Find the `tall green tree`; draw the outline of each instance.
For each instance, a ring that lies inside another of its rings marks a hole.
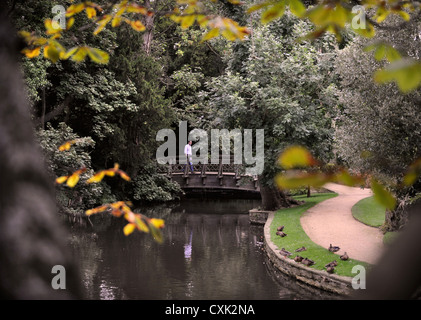
[[[420,23],[414,23],[398,30],[380,30],[372,40],[357,38],[350,46],[340,51],[336,63],[336,70],[341,80],[339,94],[341,110],[337,120],[336,143],[339,157],[352,168],[361,172],[373,174],[383,178],[384,182],[394,190],[403,205],[408,203],[410,197],[414,197],[421,189],[419,183],[407,188],[398,187],[409,165],[421,156],[421,117],[419,105],[421,97],[419,89],[403,95],[397,85],[393,83],[382,85],[376,84],[373,80],[374,71],[387,65],[387,57],[398,54],[394,50],[399,50],[405,57],[419,57],[421,52],[415,40],[419,39]],[[395,230],[404,225],[407,217],[400,208],[405,206],[399,206],[395,212],[388,212],[385,229]],[[388,25],[393,25],[397,23],[397,19],[389,19]],[[363,48],[369,48],[366,53]],[[392,40],[396,45],[391,46]],[[376,48],[368,51],[372,47]]]
[[[334,105],[334,97],[332,87],[332,79],[326,69],[326,65],[334,57],[334,51],[321,53],[307,41],[293,46],[289,45],[303,34],[304,21],[297,26],[290,34],[282,35],[279,28],[265,26],[256,28],[253,33],[253,37],[249,42],[249,58],[241,63],[243,74],[234,73],[229,68],[224,75],[213,79],[207,83],[207,93],[202,93],[205,100],[220,117],[220,128],[265,129],[265,168],[259,179],[264,208],[271,210],[283,206],[289,206],[292,200],[285,196],[284,191],[279,193],[273,182],[273,178],[280,169],[277,165],[278,154],[287,146],[293,144],[305,145],[322,159],[329,159],[331,155],[332,132],[330,111]],[[286,15],[277,24],[289,23],[291,16]],[[231,60],[236,55],[230,55]]]

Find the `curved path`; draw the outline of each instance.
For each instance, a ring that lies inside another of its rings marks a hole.
[[[353,218],[351,211],[352,206],[362,199],[372,195],[371,190],[344,186],[332,183],[328,183],[323,187],[338,194],[337,197],[324,201],[313,207],[303,214],[300,221],[303,228],[312,241],[323,247],[328,248],[330,244],[342,248],[336,254],[342,254],[345,252],[352,258],[374,264],[383,252],[384,246],[382,241],[383,235],[379,229],[365,225]]]

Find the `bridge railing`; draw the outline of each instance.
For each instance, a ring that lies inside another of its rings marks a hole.
[[[208,158],[208,163],[195,163],[191,164],[189,163],[185,164],[187,161],[187,157],[184,155],[180,155],[173,159],[171,163],[165,165],[161,165],[161,173],[165,173],[170,177],[174,174],[183,174],[186,178],[190,173],[200,174],[203,178],[208,174],[216,174],[221,178],[224,174],[230,174],[234,175],[236,179],[240,179],[241,177],[246,175],[244,166],[241,164],[234,164],[234,156],[230,155],[220,155],[217,163],[215,163],[215,159]]]

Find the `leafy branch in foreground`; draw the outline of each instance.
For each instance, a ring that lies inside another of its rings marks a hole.
[[[107,212],[111,213],[114,217],[119,217],[123,216],[129,223],[124,227],[123,231],[126,236],[132,233],[136,229],[142,232],[148,233],[150,232],[156,242],[163,243],[163,236],[161,230],[164,226],[164,220],[160,219],[153,218],[149,218],[142,214],[133,212],[130,208],[129,203],[122,201],[113,203],[107,204],[88,210],[85,212],[87,216],[94,214],[103,212]]]
[[[98,213],[107,212],[111,213],[114,217],[119,217],[123,216],[129,223],[124,227],[123,231],[126,236],[130,234],[136,229],[145,233],[151,233],[155,241],[162,243],[163,241],[163,235],[161,230],[164,226],[164,219],[149,218],[142,214],[133,212],[130,208],[130,203],[122,201],[115,202],[107,204],[91,209],[85,211],[86,216]],[[125,172],[120,169],[118,164],[115,164],[113,168],[100,171],[96,173],[85,182],[89,184],[100,182],[106,176],[114,177],[116,174],[121,176],[124,180],[128,181],[132,180]],[[81,174],[86,172],[86,168],[82,168],[67,176],[61,176],[56,179],[56,183],[59,184],[66,182],[67,186],[74,188],[79,181]],[[78,139],[74,139],[66,142],[58,147],[59,151],[68,151],[72,146],[78,142]]]
[[[281,167],[287,171],[277,175],[275,181],[279,188],[286,189],[294,189],[306,186],[320,187],[329,182],[336,182],[344,184],[348,186],[360,186],[364,184],[365,180],[365,176],[351,174],[347,169],[343,168],[333,172],[324,172],[320,169],[321,163],[313,157],[311,153],[305,147],[297,146],[292,146],[284,150],[280,156],[278,162]],[[371,177],[370,184],[376,200],[378,202],[389,210],[394,210],[396,206],[397,200],[395,196],[381,183],[375,177]],[[407,171],[402,180],[402,182],[392,188],[398,188],[409,187],[413,185],[421,175],[421,158],[419,158],[408,167]]]
[[[301,0],[268,0],[248,7],[248,13],[261,11],[260,17],[261,23],[268,23],[283,16],[287,7],[291,13],[301,19],[309,19],[316,29],[306,35],[303,39],[317,39],[327,32],[332,33],[341,41],[343,31],[350,29],[355,33],[366,38],[372,38],[376,33],[375,28],[383,28],[381,24],[389,15],[395,15],[399,17],[406,23],[414,23],[420,15],[421,3],[417,1],[379,0],[365,0],[358,2],[341,0],[322,0],[317,4],[306,8]],[[67,8],[65,16],[69,18],[64,28],[58,28],[57,23],[49,19],[45,20],[46,34],[51,37],[40,37],[26,31],[19,32],[28,45],[22,51],[29,59],[39,56],[42,49],[45,57],[55,63],[60,59],[64,60],[69,59],[78,62],[83,61],[88,55],[94,63],[105,64],[109,62],[109,54],[101,49],[84,46],[76,46],[68,50],[57,40],[73,27],[76,15],[84,11],[91,24],[82,26],[79,30],[95,26],[93,34],[97,35],[101,32],[110,24],[113,28],[125,23],[131,26],[135,30],[141,32],[146,29],[140,18],[154,15],[154,11],[138,4],[134,1],[123,0],[119,2],[105,2],[105,9],[90,0],[71,5]],[[196,23],[208,32],[203,37],[204,42],[220,35],[230,41],[243,40],[252,31],[245,26],[241,26],[234,20],[209,13],[205,0],[176,0],[174,8],[166,13],[167,17],[179,24],[184,29],[192,26]],[[400,90],[405,93],[418,88],[421,83],[421,63],[415,57],[401,57],[392,46],[386,47],[376,47],[376,58],[384,54],[391,64],[375,73],[374,80],[380,83],[396,82]],[[237,0],[228,0],[233,5],[246,5]],[[367,12],[373,12],[370,17]],[[141,15],[139,18],[132,15]]]

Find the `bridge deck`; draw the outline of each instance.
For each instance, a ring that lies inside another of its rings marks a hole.
[[[228,190],[252,193],[260,193],[260,189],[258,183],[257,176],[244,175],[243,165],[234,164],[231,158],[228,164],[224,162],[228,159],[221,156],[219,164],[200,164],[187,165],[180,163],[176,163],[170,164],[166,167],[162,166],[162,173],[166,174],[168,178],[178,183],[182,189],[191,191],[192,190],[206,189],[213,190]],[[185,163],[185,157],[179,157],[183,159]]]

